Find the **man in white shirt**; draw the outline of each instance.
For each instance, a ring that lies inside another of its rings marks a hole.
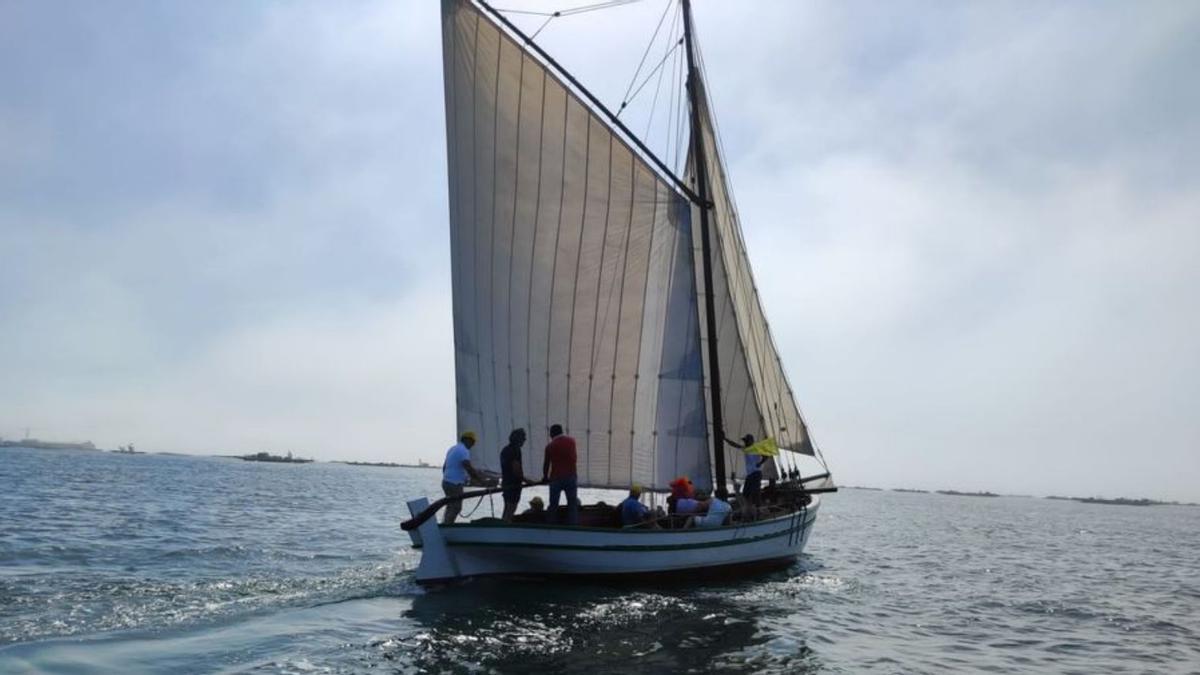
[[[685,527],[696,527],[700,528],[717,527],[723,526],[732,513],[732,506],[727,502],[715,497],[698,499],[704,514],[693,516]]]
[[[461,497],[465,486],[472,478],[482,483],[483,477],[470,463],[470,449],[476,442],[477,437],[473,431],[467,430],[460,435],[460,442],[448,449],[443,467],[442,487],[446,497]],[[442,524],[453,524],[461,511],[462,505],[461,499],[453,499],[446,504]]]

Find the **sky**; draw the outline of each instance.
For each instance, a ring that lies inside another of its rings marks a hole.
[[[799,403],[840,484],[1037,494],[1139,496],[1200,502],[1200,85],[1200,4],[1181,2],[695,2],[697,30],[758,287]],[[433,1],[119,3],[0,0],[0,436],[137,444],[140,449],[200,453],[287,451],[328,460],[438,461],[454,435],[453,359],[439,9]],[[618,106],[666,1],[644,2],[553,20],[538,41],[612,107]],[[556,10],[585,2],[512,2],[505,6]],[[513,14],[519,25],[535,31],[540,17]]]

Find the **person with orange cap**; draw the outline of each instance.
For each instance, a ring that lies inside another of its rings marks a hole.
[[[449,500],[446,504],[442,524],[454,524],[463,506],[461,498],[465,487],[470,478],[482,483],[485,477],[470,464],[470,449],[477,441],[475,431],[465,430],[460,435],[460,442],[448,449],[443,467],[442,489],[445,495]]]
[[[668,484],[671,491],[671,495],[677,499],[684,498],[692,498],[694,495],[694,485],[687,476],[679,476]]]

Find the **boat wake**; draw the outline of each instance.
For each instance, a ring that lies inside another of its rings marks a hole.
[[[344,568],[327,575],[305,575],[287,576],[262,573],[238,577],[178,582],[139,579],[124,579],[90,582],[80,579],[64,583],[62,577],[22,578],[18,585],[14,579],[0,579],[0,645],[74,636],[123,631],[163,631],[234,621],[249,615],[294,608],[314,607],[364,599],[407,596],[421,593],[408,563],[397,561]]]

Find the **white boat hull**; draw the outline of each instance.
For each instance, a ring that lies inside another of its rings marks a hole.
[[[501,575],[629,577],[690,570],[695,571],[786,564],[801,554],[816,519],[820,499],[815,495],[806,510],[745,525],[677,530],[611,529],[490,522],[438,525],[432,517],[410,532],[415,547],[422,549],[422,559],[415,576],[420,583],[444,582],[468,577]],[[407,503],[414,517],[429,505],[425,498]]]

